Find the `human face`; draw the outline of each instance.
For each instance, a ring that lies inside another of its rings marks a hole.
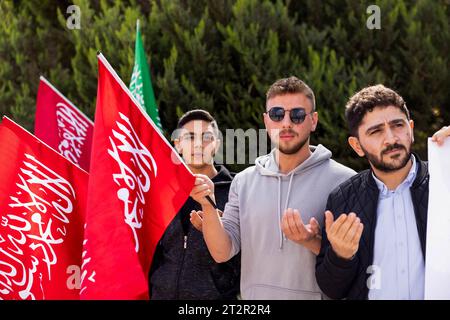
[[[394,106],[386,107],[375,107],[371,112],[367,112],[362,121],[358,129],[358,138],[354,137],[349,137],[349,142],[353,149],[361,156],[365,156],[373,167],[383,172],[391,172],[399,170],[406,166],[411,156],[411,146],[413,142],[413,130],[414,124],[412,120],[408,120],[405,114],[398,108]]]
[[[318,120],[317,112],[312,112],[312,105],[309,99],[302,93],[287,93],[289,94],[278,95],[271,98],[267,101],[266,108],[266,113],[264,113],[264,122],[270,138],[280,152],[286,154],[295,154],[308,143],[311,132],[315,131]],[[298,124],[293,123],[290,118],[289,113],[290,110],[297,107],[304,108],[307,114],[304,121]],[[275,106],[284,108],[286,112],[283,120],[278,122],[271,120],[268,114],[268,111]]]
[[[188,166],[198,169],[200,169],[213,164],[213,158],[219,146],[220,142],[217,138],[212,124],[206,121],[200,120],[193,120],[186,123],[181,129],[177,139],[175,141],[175,146]]]

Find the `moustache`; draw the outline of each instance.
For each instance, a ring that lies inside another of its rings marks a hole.
[[[286,130],[281,130],[279,134],[280,135],[285,135],[287,134],[295,136],[299,135],[293,130],[291,129],[284,129]]]
[[[406,147],[400,144],[396,143],[392,145],[390,145],[383,150],[381,154],[385,154],[393,150],[398,149],[402,149],[406,150]]]

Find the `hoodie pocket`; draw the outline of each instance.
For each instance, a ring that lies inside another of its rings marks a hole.
[[[259,284],[253,286],[248,289],[249,294],[248,297],[244,297],[245,299],[256,300],[322,300],[322,294],[319,292],[300,290],[290,289],[269,285]]]

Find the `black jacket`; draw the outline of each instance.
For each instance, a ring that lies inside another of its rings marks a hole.
[[[219,264],[214,261],[210,254],[203,238],[203,234],[194,228],[190,221],[190,211],[195,210],[201,210],[201,206],[195,201],[190,196],[171,223],[170,223],[156,249],[149,277],[149,287],[151,299],[161,299],[165,300],[178,299],[182,300],[189,299],[210,300],[225,299],[235,299],[239,292],[240,280],[240,255],[235,256],[228,262]],[[229,190],[233,176],[224,166],[216,166],[218,173],[212,180],[215,186],[215,196],[217,207],[223,211],[228,198]]]
[[[366,270],[373,262],[374,240],[379,192],[371,170],[365,170],[346,181],[339,186],[329,195],[326,209],[331,211],[336,219],[340,214],[353,212],[357,214],[364,226],[363,233],[359,245],[358,251],[352,260],[343,260],[334,253],[327,238],[325,228],[323,228],[321,250],[316,263],[316,279],[321,290],[329,297],[335,299],[368,299],[368,290],[367,282],[369,275]],[[419,238],[424,259],[425,260],[427,212],[429,189],[429,176],[427,163],[420,160],[415,154],[418,166],[417,177],[410,188]]]

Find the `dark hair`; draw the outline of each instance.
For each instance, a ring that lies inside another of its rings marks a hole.
[[[383,107],[394,106],[400,109],[406,116],[409,121],[410,115],[405,102],[401,96],[395,91],[380,84],[372,86],[366,87],[355,94],[350,98],[346,105],[345,115],[349,129],[350,135],[358,137],[358,129],[363,119],[367,112],[371,112],[376,107]]]
[[[301,93],[305,95],[310,101],[312,106],[312,111],[316,110],[315,109],[315,97],[313,92],[311,88],[305,83],[301,80],[294,76],[291,77],[279,79],[271,85],[266,94],[266,101],[276,96],[281,95],[292,93]]]
[[[213,116],[207,111],[200,109],[195,109],[187,112],[182,116],[180,118],[178,122],[177,127],[178,129],[182,128],[185,124],[191,121],[198,120],[200,120],[211,123],[215,135],[218,136],[218,128],[217,123]]]

